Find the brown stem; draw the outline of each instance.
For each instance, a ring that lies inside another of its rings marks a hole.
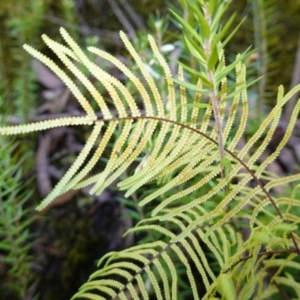
[[[290,248],[292,249],[277,250],[271,251],[267,251],[259,253],[258,256],[259,257],[271,255],[277,254],[294,253],[299,253],[299,250],[296,248]],[[223,271],[223,273],[227,273],[240,263],[249,259],[253,257],[253,255],[251,254],[247,256],[239,259],[239,260],[230,266],[230,267]]]

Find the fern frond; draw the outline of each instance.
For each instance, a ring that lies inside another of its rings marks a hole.
[[[178,79],[181,84],[178,93],[168,65],[151,36],[148,38],[154,57],[162,68],[168,89],[168,97],[164,100],[155,81],[148,72],[142,59],[126,35],[120,32],[121,39],[138,67],[140,74],[136,75],[119,60],[105,52],[94,48],[88,50],[112,63],[130,80],[141,99],[133,95],[132,90],[91,61],[63,28],[61,33],[68,46],[61,45],[44,35],[43,40],[87,91],[99,108],[103,118],[98,118],[93,106],[66,73],[47,57],[28,46],[23,46],[27,51],[45,64],[60,77],[78,100],[87,116],[82,117],[63,118],[19,126],[0,127],[0,134],[15,134],[66,126],[90,125],[91,132],[84,147],[70,168],[48,196],[38,205],[37,210],[42,210],[60,195],[70,190],[90,186],[91,194],[99,194],[133,165],[134,171],[117,185],[128,197],[143,187],[161,182],[170,176],[167,183],[144,195],[139,201],[139,205],[151,207],[152,217],[141,221],[127,233],[135,233],[141,231],[154,232],[160,239],[104,256],[100,262],[101,269],[96,271],[72,299],[127,299],[126,292],[134,299],[150,299],[151,292],[159,299],[178,299],[178,264],[183,267],[191,288],[194,299],[200,299],[195,273],[199,275],[204,285],[204,299],[215,296],[227,284],[234,287],[238,299],[250,299],[258,289],[263,297],[273,294],[272,280],[277,284],[298,288],[298,283],[278,273],[270,282],[268,289],[263,290],[259,281],[268,277],[267,270],[272,264],[276,265],[275,255],[291,255],[288,265],[298,269],[298,263],[291,254],[299,252],[297,245],[299,241],[298,222],[292,209],[298,209],[299,201],[292,198],[271,196],[269,190],[275,186],[299,180],[299,175],[289,176],[280,180],[265,173],[265,168],[278,156],[290,137],[300,109],[300,100],[296,105],[285,135],[275,151],[258,167],[257,162],[273,136],[285,104],[300,88],[300,84],[287,94],[279,87],[277,103],[254,134],[238,152],[236,148],[246,128],[249,108],[247,98],[246,68],[241,54],[231,65],[226,66],[220,40],[205,62],[215,77],[214,90],[201,72],[195,85],[185,82],[183,69],[179,68]],[[208,101],[219,101],[218,122],[224,125],[221,133],[211,120],[215,107],[208,103],[203,114],[199,108],[207,95],[211,95]],[[81,64],[100,82],[111,98],[111,103],[107,104],[93,82],[79,69]],[[220,161],[220,138],[225,144],[224,152],[230,166],[224,177],[224,169]],[[102,172],[97,172],[96,166],[105,153],[109,157]],[[227,73],[234,68],[236,75],[233,87],[227,85]],[[207,248],[216,265],[212,266],[206,254]],[[194,87],[194,97],[189,97],[188,87]],[[248,232],[238,233],[236,228],[247,227]],[[264,265],[267,255],[271,256],[270,266]],[[138,166],[134,163],[142,157],[144,162]],[[114,137],[117,125],[120,130],[118,137]],[[201,93],[209,85],[209,93]],[[251,180],[255,183],[254,187],[248,186]],[[260,179],[267,180],[264,185]]]
[[[38,205],[37,210],[42,210],[48,205],[58,196],[63,193],[65,187],[70,180],[76,173],[82,165],[84,161],[94,145],[98,136],[103,125],[103,122],[96,121],[93,130],[84,147],[75,161],[67,172],[46,198]],[[111,123],[114,124],[114,122]]]

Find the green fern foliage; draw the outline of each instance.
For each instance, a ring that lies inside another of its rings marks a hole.
[[[37,210],[41,211],[60,195],[70,190],[90,186],[92,194],[99,194],[123,174],[126,170],[133,169],[132,175],[117,184],[128,198],[141,188],[156,184],[156,188],[139,200],[139,205],[151,210],[152,216],[142,220],[126,233],[154,232],[158,239],[122,251],[107,254],[100,260],[98,269],[71,299],[150,299],[154,294],[157,299],[179,299],[179,269],[183,269],[194,299],[270,299],[283,291],[293,297],[299,298],[300,287],[295,275],[299,270],[299,200],[293,196],[277,196],[270,193],[274,187],[300,181],[300,173],[280,178],[266,172],[266,168],[279,154],[291,136],[300,108],[300,100],[296,105],[283,138],[273,153],[259,165],[258,160],[274,134],[284,106],[293,95],[300,90],[300,84],[286,94],[281,86],[278,90],[277,103],[257,130],[241,149],[236,150],[246,128],[249,109],[247,98],[246,66],[243,62],[248,54],[237,55],[236,60],[227,66],[225,62],[224,47],[228,40],[222,41],[232,21],[222,28],[218,23],[227,6],[223,0],[197,1],[188,0],[188,6],[199,27],[192,28],[180,15],[173,14],[183,28],[188,48],[199,63],[199,69],[194,72],[200,78],[196,83],[186,81],[188,66],[180,64],[177,78],[172,78],[169,66],[152,36],[147,37],[154,57],[163,70],[168,89],[167,101],[163,99],[155,81],[149,73],[143,61],[126,35],[121,31],[120,36],[140,72],[136,74],[114,56],[92,47],[87,50],[103,58],[119,69],[135,89],[135,97],[124,83],[115,78],[90,60],[64,29],[59,29],[67,45],[62,45],[43,35],[43,40],[84,87],[90,96],[86,97],[69,75],[48,58],[28,45],[24,46],[25,50],[56,73],[72,92],[86,113],[84,117],[69,117],[17,126],[0,127],[0,133],[4,135],[18,134],[64,126],[90,126],[91,132],[84,147],[70,168],[53,190],[38,206]],[[107,103],[90,79],[80,69],[80,65],[88,69],[91,75],[101,83],[111,98],[111,103]],[[104,170],[99,173],[94,171],[97,163],[108,150],[108,143],[114,143]],[[227,86],[227,78],[230,71],[235,71],[235,84]],[[122,129],[120,135],[114,140],[114,133],[117,126]],[[96,103],[102,117],[93,108],[90,98]],[[142,163],[137,166],[137,159],[142,159]]]
[[[0,264],[5,271],[1,276],[1,289],[3,293],[2,297],[9,299],[18,298],[25,299],[30,290],[33,279],[31,268],[33,262],[33,258],[29,251],[32,246],[32,235],[29,230],[29,226],[33,221],[29,208],[26,208],[27,201],[30,197],[30,193],[25,192],[24,184],[21,184],[22,168],[23,159],[15,161],[13,153],[18,145],[17,143],[14,144],[8,141],[6,137],[0,136],[1,147],[0,152],[0,165],[1,169],[0,182]]]

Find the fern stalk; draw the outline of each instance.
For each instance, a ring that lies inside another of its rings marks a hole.
[[[225,156],[224,147],[223,135],[222,122],[220,114],[219,99],[217,96],[215,84],[215,75],[213,70],[208,70],[210,69],[207,63],[206,67],[207,77],[212,84],[214,86],[210,89],[209,94],[213,109],[218,139],[218,144],[220,155],[220,161],[222,161]],[[206,38],[204,41],[205,45],[205,53],[207,57],[210,57],[212,53],[212,42],[210,38]],[[208,9],[208,3],[207,3],[203,6],[204,16],[210,27],[211,25],[211,16]],[[223,179],[225,176],[225,172],[223,167],[222,172]]]

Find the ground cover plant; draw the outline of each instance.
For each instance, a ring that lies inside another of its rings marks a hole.
[[[299,298],[299,201],[299,173],[280,178],[266,170],[267,166],[275,160],[290,138],[299,113],[300,101],[296,101],[283,137],[269,156],[259,163],[259,159],[275,134],[284,106],[300,89],[300,84],[287,93],[279,86],[276,104],[241,148],[236,147],[247,129],[249,110],[247,91],[259,78],[251,82],[246,81],[246,62],[253,53],[250,49],[240,54],[230,63],[225,58],[225,47],[237,29],[231,27],[234,15],[221,26],[221,18],[231,2],[215,0],[188,0],[181,3],[188,16],[183,17],[180,12],[172,11],[175,22],[181,26],[183,41],[193,58],[193,68],[185,57],[177,62],[178,72],[174,75],[154,38],[149,35],[148,41],[153,54],[153,65],[162,71],[163,76],[157,76],[136,50],[129,38],[121,31],[120,37],[136,66],[133,71],[115,57],[95,47],[87,48],[91,55],[81,49],[64,28],[59,29],[66,45],[60,44],[45,35],[43,40],[62,62],[63,69],[46,56],[28,45],[24,46],[25,50],[52,70],[65,84],[80,103],[86,115],[51,119],[24,125],[0,127],[0,135],[20,134],[66,126],[85,126],[90,132],[85,144],[72,165],[53,189],[37,207],[37,211],[42,211],[60,196],[72,190],[88,187],[91,194],[99,195],[119,178],[118,186],[129,200],[132,195],[147,214],[125,234],[139,234],[144,236],[141,243],[119,252],[111,252],[103,256],[98,264],[98,269],[71,299],[187,299],[264,299],[281,297]],[[124,74],[124,79],[120,80],[112,76],[93,61],[97,56],[111,63]],[[295,183],[294,188],[284,195],[273,192],[276,187]],[[79,81],[85,91],[81,90],[65,69]],[[98,81],[88,79],[87,71]],[[96,169],[99,162],[103,165],[103,170]],[[104,91],[110,97],[103,97]]]

